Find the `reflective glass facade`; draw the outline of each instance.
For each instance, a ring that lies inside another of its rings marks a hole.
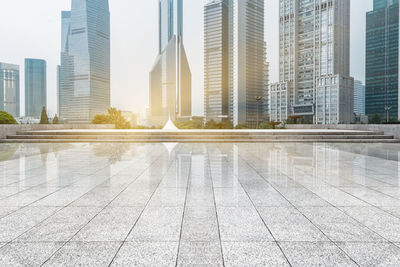
[[[367,13],[366,36],[366,114],[370,119],[378,116],[381,121],[386,121],[387,117],[394,120],[398,120],[399,78],[399,4],[397,0],[378,1],[374,0],[374,10]]]
[[[365,115],[365,85],[363,85],[361,81],[355,81],[354,84],[354,113],[357,115]]]
[[[38,59],[25,59],[25,116],[30,117],[40,117],[42,108],[46,106],[47,96],[47,89],[46,66],[46,61]]]
[[[233,38],[234,62],[233,110],[233,125],[246,124],[251,127],[256,127],[257,120],[262,121],[266,120],[267,116],[268,88],[266,84],[268,82],[267,75],[268,69],[266,63],[266,45],[264,41],[264,0],[234,0]],[[259,102],[255,99],[259,97],[263,98]]]
[[[9,113],[15,117],[20,117],[20,75],[19,66],[17,65],[2,63],[0,61],[0,109]]]
[[[159,0],[159,54],[153,67],[150,73],[150,113],[149,122],[156,125],[162,125],[167,121],[169,116],[173,120],[191,117],[191,104],[191,73],[183,43],[183,0]]]
[[[61,119],[72,123],[87,123],[91,121],[95,115],[105,113],[110,106],[110,17],[108,0],[72,0],[72,7],[70,12],[62,12],[62,25],[61,64],[59,74],[59,111]]]
[[[233,51],[231,39],[233,33],[230,18],[233,15],[231,11],[229,0],[214,0],[205,5],[204,10],[204,73],[204,108],[205,116],[207,121],[212,120],[219,122],[232,120],[229,107],[230,101],[230,92],[233,82],[231,72],[233,72],[232,55]]]

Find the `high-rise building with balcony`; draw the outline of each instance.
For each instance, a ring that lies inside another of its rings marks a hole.
[[[354,81],[354,113],[357,115],[365,115],[365,85],[360,81]]]
[[[349,75],[350,33],[350,0],[279,0],[280,16],[279,20],[280,26],[280,52],[279,83],[272,86],[270,91],[271,105],[270,110],[272,121],[285,121],[290,115],[300,115],[305,120],[320,124],[350,123],[352,119],[353,107],[353,79]]]
[[[153,124],[163,124],[167,121],[169,117],[174,120],[189,118],[192,112],[191,100],[191,73],[183,43],[183,0],[158,0],[159,8],[159,47],[158,56],[154,65],[150,73],[150,116],[149,121]]]
[[[15,117],[20,117],[20,75],[19,66],[17,65],[2,63],[0,61],[0,109],[9,113]]]
[[[60,118],[65,121],[72,123],[86,123],[91,122],[95,115],[105,113],[110,106],[110,17],[108,0],[72,0],[71,5],[71,11],[62,11],[61,54],[61,64],[59,68],[59,90],[58,97]]]
[[[366,14],[366,20],[366,115],[368,115],[370,120],[375,120],[386,121],[388,118],[396,121],[399,117],[399,0],[374,0],[374,9]]]
[[[234,125],[245,124],[251,127],[255,127],[258,121],[265,121],[267,116],[269,66],[266,60],[266,45],[264,41],[264,0],[211,0],[204,8],[205,23],[204,28],[205,38],[205,110],[206,118],[220,121],[224,119],[231,121]]]
[[[40,117],[42,108],[46,106],[47,98],[47,90],[46,61],[39,59],[25,59],[25,116],[30,117]]]

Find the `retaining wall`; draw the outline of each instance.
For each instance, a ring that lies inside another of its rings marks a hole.
[[[114,125],[80,124],[59,124],[55,125],[51,124],[47,125],[35,124],[13,125],[6,124],[4,125],[0,124],[0,139],[4,139],[9,135],[14,135],[19,131],[31,131],[50,130],[54,130],[77,129],[114,129],[115,127]]]

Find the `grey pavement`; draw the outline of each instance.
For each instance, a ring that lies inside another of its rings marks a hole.
[[[1,159],[0,164],[0,266],[317,266],[400,266],[400,144],[366,144],[287,143],[249,144],[155,144],[0,144]]]

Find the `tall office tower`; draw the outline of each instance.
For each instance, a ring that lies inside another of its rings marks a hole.
[[[374,10],[367,13],[366,26],[366,115],[368,115],[370,120],[373,119],[384,121],[388,119],[398,119],[399,111],[399,79],[399,0],[374,0]]]
[[[354,81],[354,113],[357,115],[365,115],[365,87],[362,83],[361,81]]]
[[[205,39],[205,111],[206,119],[213,119],[217,121],[230,120],[234,125],[245,124],[251,127],[255,127],[258,121],[266,121],[267,115],[269,66],[266,60],[266,45],[264,41],[264,0],[212,0],[204,7],[205,23],[204,27]]]
[[[350,0],[318,0],[314,1],[304,0],[280,0],[280,58],[279,83],[272,85],[270,91],[271,111],[271,120],[285,121],[290,115],[302,115],[304,120],[320,124],[350,123],[352,119],[353,107],[353,86],[354,80],[349,75],[350,33]]]
[[[2,63],[0,61],[0,109],[9,113],[15,117],[20,117],[20,77],[19,66],[10,64]]]
[[[233,102],[233,121],[234,125],[241,124],[246,124],[252,128],[257,124],[257,119],[262,120],[268,115],[259,107],[267,104],[266,96],[268,91],[265,85],[265,66],[266,58],[264,36],[264,0],[234,0],[234,31],[234,42],[233,46],[234,54],[234,71]],[[256,98],[263,98],[258,102]]]
[[[42,108],[46,106],[47,98],[47,89],[46,66],[46,61],[38,59],[25,59],[25,116],[30,117],[40,117]]]
[[[164,124],[170,116],[171,120],[176,120],[190,117],[192,112],[191,103],[191,73],[183,43],[183,0],[159,0],[159,53],[155,63],[150,73],[150,121],[154,124]]]
[[[233,87],[233,44],[232,40],[233,36],[232,18],[233,14],[229,0],[213,0],[204,6],[204,98],[205,96],[204,107],[206,121],[213,120],[217,122],[226,121],[232,121],[232,115],[230,111],[230,98]]]
[[[72,123],[90,123],[95,115],[105,113],[110,106],[110,17],[108,0],[72,0],[71,11],[62,11],[62,27],[61,64],[59,70],[59,115],[62,120]]]

